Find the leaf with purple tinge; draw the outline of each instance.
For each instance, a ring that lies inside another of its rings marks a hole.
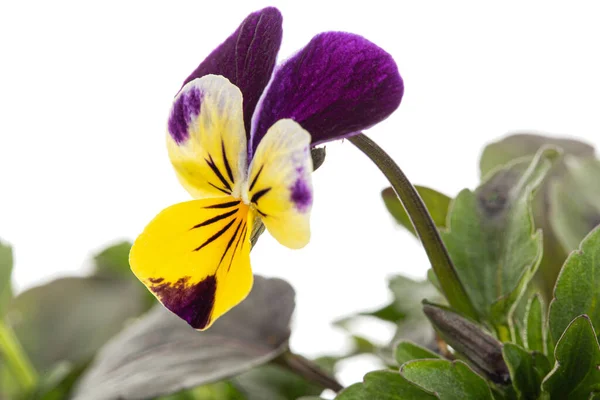
[[[247,299],[213,325],[210,330],[199,332],[192,329],[183,321],[159,305],[146,316],[114,338],[99,352],[94,362],[76,388],[75,399],[96,400],[120,398],[129,399],[142,399],[171,393],[224,379],[241,373],[271,360],[286,350],[290,332],[289,325],[294,306],[294,291],[290,285],[280,279],[268,279],[256,276],[253,289]]]
[[[553,182],[563,180],[566,173],[565,163],[561,160],[554,165],[548,177],[534,197],[533,206],[533,211],[536,227],[543,231],[543,257],[536,278],[543,291],[543,295],[547,298],[551,297],[555,281],[560,269],[570,250],[576,249],[577,244],[571,248],[563,248],[550,222],[549,214],[555,206],[551,196],[550,190]],[[565,157],[570,156],[580,159],[594,159],[594,148],[587,143],[567,138],[560,138],[534,134],[514,134],[506,137],[496,142],[489,144],[484,150],[480,159],[480,172],[482,179],[493,170],[515,159],[527,156],[532,156],[544,145],[553,145],[562,149]]]

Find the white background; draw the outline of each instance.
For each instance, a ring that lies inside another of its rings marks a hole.
[[[360,33],[393,54],[407,86],[401,107],[394,115],[368,133],[395,158],[414,183],[427,185],[453,196],[464,187],[474,187],[478,181],[478,157],[484,145],[510,132],[531,130],[576,137],[600,146],[600,105],[599,14],[593,2],[433,2],[413,2],[239,1],[16,1],[0,0],[0,237],[14,245],[16,259],[15,284],[21,290],[62,275],[85,273],[90,254],[119,239],[134,239],[149,220],[164,207],[189,199],[172,172],[164,146],[164,129],[170,102],[181,83],[205,56],[231,33],[248,13],[270,4],[278,6],[284,15],[284,39],[279,58],[289,56],[317,33],[331,29]],[[294,322],[293,349],[310,356],[344,349],[345,335],[329,325],[333,319],[361,309],[380,306],[389,299],[385,277],[399,273],[421,278],[429,266],[419,243],[394,225],[378,195],[387,183],[371,163],[348,142],[329,144],[326,164],[314,176],[315,197],[311,243],[301,251],[287,250],[265,234],[251,257],[257,274],[281,277],[292,283],[297,290],[297,309]],[[341,376],[344,384],[360,379],[368,365],[364,363],[355,368],[346,366]],[[373,334],[383,340],[391,333],[388,326]]]

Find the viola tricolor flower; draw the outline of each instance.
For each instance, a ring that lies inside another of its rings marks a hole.
[[[310,146],[350,136],[386,118],[399,106],[403,92],[403,83],[392,57],[376,45],[357,35],[338,32],[328,32],[317,35],[301,50],[276,68],[275,63],[282,36],[282,16],[276,8],[266,8],[248,16],[234,33],[205,59],[187,79],[174,100],[167,125],[167,144],[169,156],[180,182],[195,199],[169,207],[155,217],[136,240],[129,256],[132,271],[166,307],[198,330],[206,329],[218,318],[243,300],[251,290],[253,279],[250,263],[250,234],[253,225],[260,218],[272,236],[283,245],[296,249],[306,245],[310,237],[309,218],[313,197],[311,181],[312,164]]]

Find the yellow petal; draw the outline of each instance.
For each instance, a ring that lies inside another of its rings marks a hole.
[[[187,83],[174,100],[168,122],[167,145],[170,159],[183,186],[196,198],[219,197],[230,195],[239,196],[247,165],[247,142],[243,118],[242,95],[239,89],[222,76],[207,75]]]
[[[250,291],[253,281],[249,258],[251,223],[248,219],[248,206],[233,198],[195,200],[177,204],[164,210],[153,219],[134,243],[130,253],[130,264],[133,272],[164,305],[196,329],[205,330],[218,318],[243,300]]]
[[[244,195],[246,201],[252,204],[260,215],[268,231],[282,244],[291,248],[300,248],[306,245],[310,238],[310,226],[309,221],[313,198],[312,189],[311,174],[313,167],[309,148],[311,139],[311,135],[297,123],[290,119],[283,119],[275,123],[268,131],[258,146],[250,167]]]

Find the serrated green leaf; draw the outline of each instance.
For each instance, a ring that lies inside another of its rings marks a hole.
[[[499,341],[476,324],[453,311],[441,306],[424,302],[423,306],[424,312],[443,339],[458,353],[468,360],[474,368],[495,383],[505,384],[509,378],[509,371],[502,357],[502,346]]]
[[[367,393],[365,388],[362,383],[356,383],[347,387],[338,393],[338,395],[334,398],[337,400],[370,400]]]
[[[12,248],[9,246],[0,242],[0,318],[2,318],[7,306],[12,298],[12,289],[11,280],[13,265],[13,259]]]
[[[526,348],[532,351],[536,351],[546,355],[546,341],[545,334],[546,336],[545,327],[546,327],[544,315],[544,307],[540,296],[536,294],[529,300],[525,318],[525,330]]]
[[[580,249],[572,253],[565,263],[557,281],[553,299],[550,306],[549,316],[550,330],[554,343],[556,343],[572,320],[578,316],[584,314],[588,315],[594,327],[600,329],[600,280],[600,227],[589,234],[581,244]]]
[[[540,150],[531,161],[516,161],[500,169],[474,192],[467,190],[461,191],[451,206],[448,231],[443,233],[443,239],[453,260],[458,274],[481,319],[488,322],[495,327],[508,325],[508,314],[535,272],[542,254],[541,232],[534,229],[531,210],[531,200],[533,192],[541,183],[559,153],[556,149],[547,147]]]
[[[569,251],[576,248],[577,244],[573,248],[564,249],[558,240],[551,226],[549,215],[554,207],[551,203],[550,194],[550,188],[552,183],[563,176],[565,172],[565,168],[563,162],[557,162],[534,198],[533,206],[535,226],[543,231],[543,257],[535,279],[545,298],[551,298],[552,292],[556,278],[563,263],[567,256]],[[594,148],[588,144],[576,140],[538,135],[522,134],[516,134],[505,138],[495,143],[488,145],[483,152],[480,161],[481,176],[485,177],[490,171],[515,159],[527,156],[533,156],[543,145],[553,145],[561,148],[565,155],[575,156],[579,158],[594,158]]]
[[[576,249],[583,238],[594,228],[600,224],[600,204],[598,200],[600,196],[600,161],[593,159],[579,159],[572,157],[566,157],[565,162],[567,173],[553,183],[550,189],[550,200],[552,208],[549,217],[552,228],[564,248],[568,250]]]
[[[588,316],[582,315],[574,319],[566,329],[557,344],[555,351],[556,364],[551,372],[543,382],[542,387],[543,391],[548,394],[550,399],[588,399],[594,391],[600,391],[600,348],[594,328]]]
[[[391,400],[436,399],[437,397],[414,384],[409,381],[396,371],[373,371],[364,376],[364,385],[367,395],[366,399]]]
[[[530,353],[521,347],[511,343],[505,343],[503,347],[503,357],[509,369],[513,386],[515,389],[518,399],[526,400],[531,399],[537,399],[541,392],[541,382],[550,370],[551,366],[547,358],[541,353],[536,352]]]
[[[401,373],[406,379],[427,390],[436,394],[440,400],[461,400],[465,399],[492,400],[492,394],[490,389],[485,380],[468,367],[463,361],[433,360],[417,360],[405,364],[400,368]]]
[[[441,357],[439,355],[427,349],[410,342],[405,341],[399,343],[396,348],[394,355],[397,363],[400,365],[404,364],[406,362],[421,359],[437,359]]]
[[[433,189],[416,185],[415,187],[428,210],[435,224],[439,228],[444,228],[446,225],[446,220],[451,198]],[[401,202],[392,188],[388,187],[382,191],[381,195],[384,201],[386,207],[390,213],[399,224],[416,236],[416,233],[408,216]]]

